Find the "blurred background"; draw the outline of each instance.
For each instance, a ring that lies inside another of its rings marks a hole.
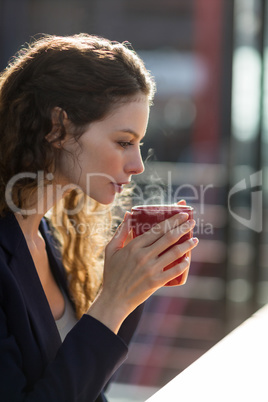
[[[144,173],[136,179],[137,187],[133,195],[133,203],[175,202],[182,198],[195,207],[196,234],[200,239],[200,246],[193,252],[191,270],[186,286],[160,289],[147,303],[144,315],[130,350],[128,359],[120,370],[109,393],[111,401],[143,401],[193,362],[244,320],[268,301],[267,214],[268,112],[268,8],[265,0],[0,0],[0,69],[4,68],[13,54],[34,35],[41,33],[64,35],[86,32],[119,41],[129,41],[155,77],[158,90],[151,113],[150,122],[142,150],[146,168]]]

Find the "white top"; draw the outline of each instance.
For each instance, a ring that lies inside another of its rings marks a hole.
[[[63,297],[64,295],[65,307],[62,317],[55,321],[62,341],[62,343],[68,333],[74,326],[77,322],[78,321],[76,317],[75,312],[72,305],[71,304],[64,291],[62,289]]]

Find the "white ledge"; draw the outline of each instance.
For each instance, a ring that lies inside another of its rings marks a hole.
[[[192,402],[196,401],[203,402],[268,402],[268,396],[267,380],[268,376],[268,305],[266,305],[202,356],[185,370],[147,400],[147,402]]]

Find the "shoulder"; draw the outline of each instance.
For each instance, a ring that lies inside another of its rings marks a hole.
[[[21,242],[24,238],[21,230],[16,218],[15,217],[13,213],[7,213],[4,217],[0,217],[0,247],[2,247],[5,251],[11,253],[9,254],[13,254],[21,243]]]
[[[1,303],[6,293],[10,288],[9,284],[13,281],[11,269],[10,271],[10,262],[12,258],[12,256],[0,243],[0,299]]]
[[[0,284],[2,289],[4,283],[4,279],[10,272],[10,263],[20,244],[23,237],[19,226],[13,214],[8,214],[4,217],[0,217]]]

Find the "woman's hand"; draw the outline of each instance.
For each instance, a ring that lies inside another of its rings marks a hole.
[[[103,288],[97,299],[91,307],[88,313],[101,321],[116,333],[124,319],[139,305],[158,289],[163,286],[169,281],[175,278],[189,268],[190,262],[189,258],[185,257],[180,263],[165,271],[162,269],[166,266],[190,251],[198,244],[198,239],[192,238],[180,244],[175,244],[182,236],[192,230],[195,224],[194,220],[187,221],[188,214],[180,213],[168,219],[168,226],[166,221],[161,222],[148,231],[132,240],[125,246],[125,242],[131,229],[130,224],[131,213],[127,213],[122,224],[120,225],[112,239],[106,248],[105,258]],[[160,256],[161,253],[174,244],[174,246]]]
[[[187,205],[185,200],[183,199],[181,200],[177,203],[177,205],[181,205],[186,206]]]

